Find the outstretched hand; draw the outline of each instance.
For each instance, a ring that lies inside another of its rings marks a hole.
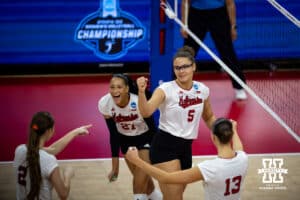
[[[127,153],[125,154],[125,158],[131,162],[134,163],[139,159],[138,149],[135,147],[129,147]]]
[[[89,134],[89,130],[88,130],[91,126],[92,128],[92,124],[88,124],[90,125],[85,125],[75,129],[75,131],[77,134],[78,135],[85,135]]]

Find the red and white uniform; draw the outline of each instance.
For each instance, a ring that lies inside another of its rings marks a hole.
[[[203,184],[205,195],[205,200],[236,200],[240,199],[241,189],[246,173],[248,165],[248,157],[244,151],[237,151],[235,157],[231,159],[216,158],[212,160],[207,160],[198,164],[198,166],[202,174],[204,179]]]
[[[160,105],[159,110],[160,110],[159,129],[160,129],[173,135],[179,137],[186,139],[196,139],[198,135],[199,124],[202,114],[204,105],[204,101],[208,98],[209,94],[209,88],[202,83],[201,82],[193,81],[193,87],[189,90],[185,90],[178,86],[175,81],[169,81],[171,82],[166,82],[160,85],[159,88],[162,89],[165,94],[165,98],[164,102]]]
[[[14,169],[16,176],[16,194],[17,200],[22,200],[26,199],[26,197],[30,190],[30,181],[28,163],[27,165],[26,158],[27,148],[25,144],[22,144],[17,147],[15,151],[14,164],[13,162]],[[39,150],[40,160],[41,173],[42,179],[40,193],[40,198],[38,199],[45,200],[51,200],[52,198],[52,189],[53,187],[49,179],[51,174],[56,167],[58,167],[57,159],[52,155],[41,149]]]
[[[134,94],[130,93],[130,99],[128,104],[126,107],[122,108],[116,105],[111,95],[112,94],[107,94],[100,99],[98,103],[98,108],[100,112],[104,115],[107,115],[112,117],[116,123],[116,125],[118,132],[124,135],[129,136],[135,136],[140,135],[148,131],[149,129],[146,123],[140,113],[138,109],[138,96]]]

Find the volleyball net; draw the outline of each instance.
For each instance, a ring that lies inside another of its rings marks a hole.
[[[161,7],[169,18],[175,21],[181,28],[187,32],[189,36],[195,40],[199,44],[201,48],[205,50],[223,69],[225,71],[242,86],[253,99],[269,114],[300,144],[300,136],[295,132],[300,130],[299,123],[299,114],[300,102],[296,100],[299,99],[300,91],[300,87],[299,80],[295,80],[283,81],[285,80],[271,81],[268,80],[262,81],[261,80],[245,83],[205,44],[188,28],[187,24],[187,20],[188,16],[187,13],[189,6],[187,2],[184,6],[186,15],[185,18],[185,23],[183,23],[179,17],[178,10],[179,4],[177,0],[174,0],[173,4],[174,10],[171,5],[166,1],[161,0]],[[288,19],[298,27],[299,27],[299,20],[278,3],[274,0],[266,0]],[[266,93],[269,89],[270,93]],[[293,96],[289,97],[291,93]],[[273,99],[276,98],[276,101]]]

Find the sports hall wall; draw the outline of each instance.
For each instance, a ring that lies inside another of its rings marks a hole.
[[[152,0],[139,1],[133,0],[117,0],[117,12],[123,12],[128,14],[127,18],[137,22],[137,27],[144,32],[133,41],[113,41],[128,45],[116,57],[99,57],[100,44],[95,40],[87,42],[83,39],[79,41],[76,37],[76,32],[85,20],[103,9],[103,0],[64,0],[46,0],[42,1],[34,0],[2,0],[0,6],[1,33],[0,42],[0,74],[56,73],[84,73],[94,72],[98,73],[107,72],[111,69],[133,72],[149,71],[151,55],[151,49],[158,47],[151,45],[151,37],[158,33],[160,25],[154,26],[151,22],[153,14],[160,15],[159,10],[152,12]],[[236,51],[241,62],[258,61],[299,61],[300,53],[300,29],[292,23],[265,0],[236,0],[238,32],[238,39],[235,43]],[[172,25],[166,26],[173,35],[173,43],[163,48],[170,48],[174,51],[183,44],[179,32],[179,27],[172,20],[166,19],[167,23]],[[300,0],[278,0],[278,2],[297,18],[300,19]],[[197,57],[200,62],[213,62],[207,53],[199,50]],[[214,46],[208,36],[205,43],[214,50]],[[252,65],[251,68],[259,68],[259,65]],[[162,38],[166,41],[170,38]]]

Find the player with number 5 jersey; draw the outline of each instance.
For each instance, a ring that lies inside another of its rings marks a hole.
[[[173,59],[173,70],[176,77],[175,80],[163,83],[155,90],[151,98],[147,100],[144,92],[147,85],[148,78],[140,77],[136,81],[139,89],[139,109],[144,118],[149,116],[158,109],[160,110],[159,127],[159,132],[154,136],[150,150],[150,155],[151,163],[163,170],[170,172],[191,168],[192,164],[192,141],[197,138],[201,116],[209,129],[213,123],[216,119],[212,111],[209,98],[209,88],[199,81],[194,81],[193,76],[196,69],[196,65],[194,57],[195,53],[191,47],[185,46],[177,51]],[[182,200],[185,184],[167,184],[160,182],[159,184],[165,200]]]
[[[187,139],[196,139],[198,135],[199,123],[203,111],[204,105],[204,101],[208,98],[209,94],[209,89],[202,83],[197,81],[193,81],[192,89],[186,90],[180,87],[175,81],[171,81],[163,84],[158,87],[165,93],[165,104],[160,105],[160,119],[159,128],[164,131],[170,133],[175,136]]]

